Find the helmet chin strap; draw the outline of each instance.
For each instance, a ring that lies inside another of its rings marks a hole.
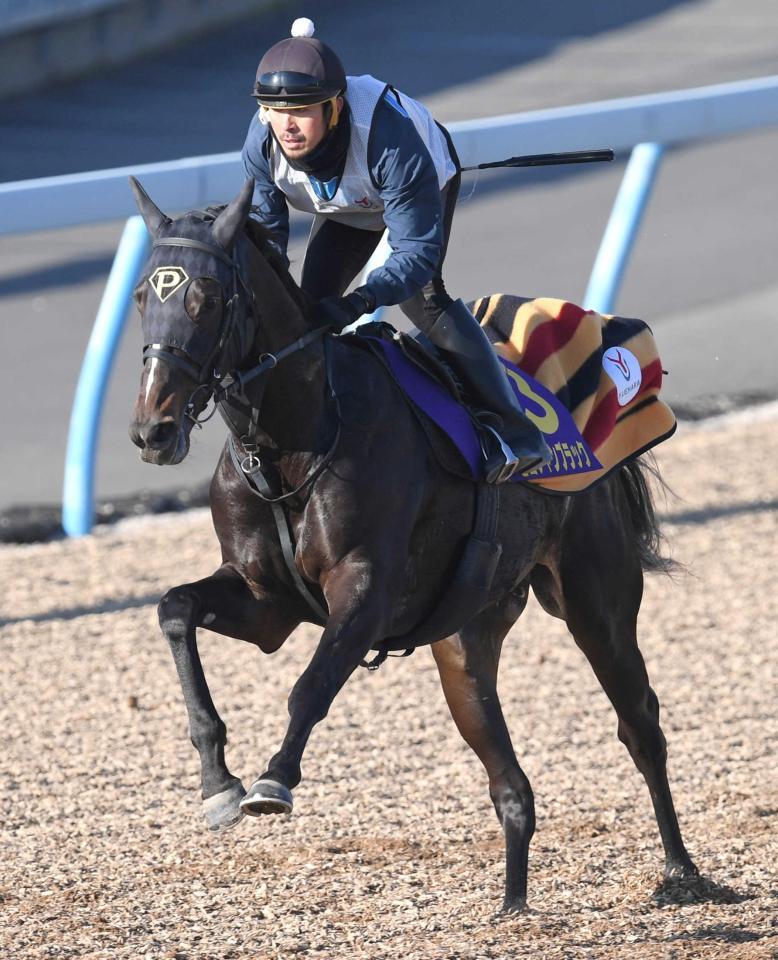
[[[340,114],[340,109],[338,101],[341,94],[337,94],[325,102],[330,104],[331,114],[328,126],[328,130],[332,129],[337,125]]]

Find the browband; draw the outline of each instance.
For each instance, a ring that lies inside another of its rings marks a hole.
[[[186,247],[200,250],[206,252],[210,255],[215,257],[230,267],[235,268],[235,261],[226,251],[218,247],[193,239],[182,237],[157,238],[153,243],[153,247],[164,246],[171,246]]]

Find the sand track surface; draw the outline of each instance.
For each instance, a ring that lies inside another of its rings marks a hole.
[[[375,674],[357,671],[309,742],[293,816],[245,820],[231,833],[212,837],[201,824],[197,758],[189,742],[184,708],[170,655],[157,627],[155,603],[167,587],[208,574],[219,558],[207,513],[129,522],[79,541],[0,549],[0,703],[2,814],[0,825],[0,956],[7,958],[289,958],[604,958],[742,958],[778,956],[776,663],[778,495],[775,477],[778,418],[682,430],[656,456],[678,498],[658,502],[671,554],[688,567],[674,582],[660,575],[647,579],[639,640],[659,699],[670,752],[670,778],[685,839],[706,880],[670,889],[660,889],[661,850],[647,789],[617,737],[615,715],[564,626],[545,615],[533,600],[505,644],[499,690],[520,761],[535,788],[538,824],[531,850],[530,910],[519,917],[499,918],[504,848],[480,763],[461,741],[446,708],[429,651],[389,662]],[[230,767],[249,784],[279,744],[286,720],[286,697],[315,645],[318,631],[305,627],[269,658],[239,642],[201,632],[201,652],[214,697],[230,732]]]

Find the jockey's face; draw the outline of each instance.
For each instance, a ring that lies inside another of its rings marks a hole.
[[[325,110],[326,104],[316,104],[306,107],[293,109],[275,108],[266,108],[266,115],[273,131],[285,154],[292,159],[303,158],[318,146],[328,132],[328,120],[329,112]],[[340,108],[343,98],[338,98]]]

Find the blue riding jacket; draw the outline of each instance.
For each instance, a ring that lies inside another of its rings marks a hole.
[[[366,168],[383,203],[382,220],[386,228],[392,253],[384,265],[372,271],[364,287],[373,297],[377,306],[388,306],[400,303],[412,296],[432,278],[440,263],[443,243],[441,189],[433,160],[428,149],[407,113],[398,107],[398,99],[392,88],[388,88],[374,109],[367,146]],[[252,215],[269,229],[280,252],[286,256],[289,233],[288,198],[273,179],[270,151],[273,136],[269,124],[262,123],[256,114],[250,124],[242,153],[245,173],[255,181]],[[318,196],[334,193],[338,185],[317,180],[313,173],[307,174]],[[349,122],[349,111],[345,108],[339,123]]]

